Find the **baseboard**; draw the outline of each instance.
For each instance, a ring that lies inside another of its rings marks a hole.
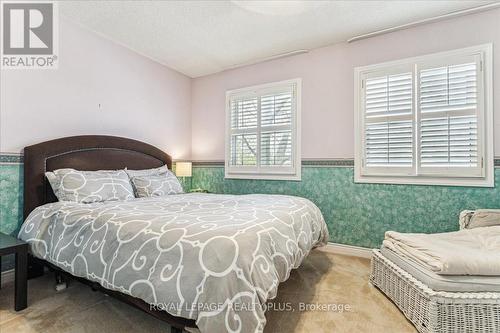
[[[353,256],[365,258],[372,258],[372,248],[367,248],[355,246],[336,243],[329,242],[326,246],[318,248],[319,250],[330,253]]]
[[[10,269],[3,272],[1,272],[1,285],[2,287],[6,284],[14,281],[15,275],[14,269]]]

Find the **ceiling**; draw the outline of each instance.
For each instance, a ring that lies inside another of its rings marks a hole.
[[[61,15],[141,54],[191,77],[199,77],[297,50],[315,48],[344,41],[354,36],[486,4],[493,1],[250,1],[230,0],[210,1],[116,1],[59,1]]]

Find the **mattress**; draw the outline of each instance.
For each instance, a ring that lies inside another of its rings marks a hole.
[[[394,263],[430,288],[436,291],[459,292],[500,292],[500,276],[484,276],[462,275],[439,275],[418,263],[410,258],[404,257],[385,247],[381,247],[381,252],[385,257]]]

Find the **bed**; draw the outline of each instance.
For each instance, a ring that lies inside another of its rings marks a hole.
[[[121,169],[148,169],[166,165],[171,169],[172,162],[169,155],[150,145],[130,139],[106,136],[78,136],[49,141],[28,147],[24,150],[25,196],[24,216],[26,220],[21,229],[20,237],[29,243],[33,257],[29,268],[33,276],[41,272],[40,266],[45,265],[76,278],[141,309],[169,323],[174,332],[196,328],[203,332],[262,332],[265,325],[265,303],[276,296],[278,284],[288,278],[291,270],[298,267],[311,249],[327,242],[328,232],[320,211],[313,203],[305,199],[291,196],[253,195],[178,194],[161,197],[88,204],[58,202],[45,176],[45,172],[63,168],[91,171]]]

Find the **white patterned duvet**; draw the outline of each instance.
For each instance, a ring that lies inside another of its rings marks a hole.
[[[298,267],[311,249],[328,241],[328,231],[320,210],[310,201],[299,197],[270,195],[221,195],[196,193],[137,199],[128,201],[85,204],[62,202],[47,204],[34,210],[23,224],[19,237],[29,243],[33,254],[75,275],[100,283],[103,287],[134,296],[175,316],[194,319],[202,333],[226,332],[262,332],[265,324],[265,302],[275,297],[278,284],[288,278],[291,270]]]

